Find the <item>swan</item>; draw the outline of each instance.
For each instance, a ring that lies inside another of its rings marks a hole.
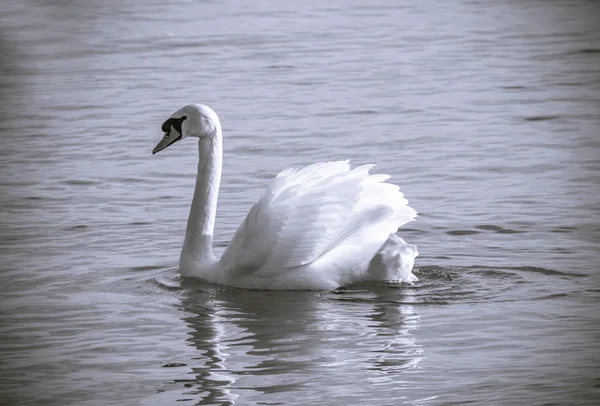
[[[412,272],[415,258],[418,254],[416,246],[407,243],[395,234],[399,227],[415,219],[417,215],[397,186],[386,182],[390,175],[368,173],[374,165],[363,165],[351,169],[349,161],[322,162],[299,168],[285,169],[268,182],[266,190],[249,212],[235,233],[220,259],[215,258],[212,250],[213,236],[222,168],[222,129],[217,114],[206,105],[190,104],[174,112],[162,125],[164,135],[152,151],[153,155],[182,139],[189,137],[198,137],[199,162],[195,188],[179,263],[181,277],[198,278],[211,283],[249,289],[288,290],[331,290],[361,282],[378,281],[403,281],[411,283],[418,280]]]

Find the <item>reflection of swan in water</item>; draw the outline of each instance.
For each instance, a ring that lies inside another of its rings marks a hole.
[[[154,149],[155,153],[186,137],[198,137],[199,161],[196,184],[180,260],[181,276],[200,278],[210,282],[237,287],[282,290],[329,290],[359,282],[392,280],[413,282],[418,279],[412,274],[414,259],[418,254],[416,248],[394,234],[399,228],[416,217],[416,212],[410,207],[397,186],[386,182],[389,176],[381,174],[372,175],[368,172],[373,165],[365,165],[352,169],[347,161],[317,163],[300,169],[286,169],[270,181],[264,194],[251,209],[219,260],[213,255],[212,246],[222,161],[222,132],[218,115],[208,107],[201,105],[188,105],[175,112],[163,125],[164,136]],[[371,260],[378,255],[378,266],[371,266]]]
[[[387,383],[391,394],[403,390],[402,382],[406,382],[407,378],[398,375],[416,365],[422,357],[422,351],[410,334],[418,322],[411,305],[397,303],[405,298],[398,290],[378,291],[350,291],[336,293],[245,291],[190,284],[182,300],[182,307],[190,315],[184,319],[190,329],[188,342],[198,350],[199,357],[187,362],[196,378],[197,395],[203,404],[216,404],[237,399],[243,404],[253,404],[259,401],[285,401],[301,393],[304,401],[317,404],[328,396],[339,398],[341,392],[350,396],[360,396],[360,392],[371,390],[368,386],[356,385],[357,380],[377,380],[380,389]]]

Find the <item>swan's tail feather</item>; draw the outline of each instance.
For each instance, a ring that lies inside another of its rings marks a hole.
[[[391,234],[389,239],[385,243],[374,258],[369,268],[370,276],[373,280],[382,281],[394,281],[414,283],[419,279],[412,273],[415,259],[419,254],[416,245],[408,244],[402,238],[395,234]]]

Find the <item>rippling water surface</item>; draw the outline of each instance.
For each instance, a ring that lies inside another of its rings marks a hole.
[[[528,404],[594,404],[600,395],[598,279],[600,151],[600,5],[592,1],[349,1],[315,2],[154,1],[40,2],[7,1],[0,5],[0,48],[3,54],[0,125],[1,241],[0,405],[327,404]],[[197,156],[194,141],[187,140],[152,158],[150,151],[161,136],[160,125],[177,108],[192,101],[211,105],[220,115],[225,135],[224,171],[216,233],[216,249],[221,251],[270,177],[285,167],[348,157],[355,163],[377,163],[380,172],[391,174],[421,216],[399,233],[422,252],[416,264],[421,281],[413,286],[376,285],[332,292],[274,292],[238,290],[180,280],[177,265],[194,182]]]

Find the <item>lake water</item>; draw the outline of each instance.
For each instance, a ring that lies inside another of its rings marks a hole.
[[[84,2],[7,0],[0,5],[2,63],[0,129],[1,233],[0,405],[154,405],[187,404],[512,405],[595,404],[600,396],[599,313],[600,167],[600,2],[591,1],[357,1],[124,1]],[[216,250],[221,252],[268,180],[283,168],[320,161],[351,158],[354,164],[375,163],[401,187],[420,217],[399,231],[402,237],[420,248],[416,266],[420,282],[412,286],[376,286],[332,292],[276,292],[239,290],[180,280],[177,265],[195,179],[197,156],[195,141],[186,140],[153,157],[150,151],[162,135],[160,125],[173,111],[190,102],[209,104],[220,115],[224,130],[224,170],[215,238]]]

